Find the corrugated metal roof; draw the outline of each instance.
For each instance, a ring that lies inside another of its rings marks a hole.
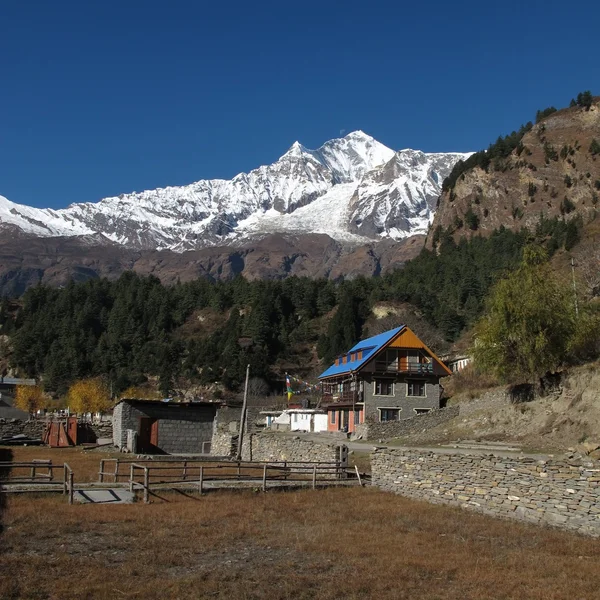
[[[377,352],[397,335],[405,326],[405,324],[393,329],[360,341],[348,351],[346,355],[349,359],[352,354],[362,350],[362,359],[349,360],[344,364],[335,365],[335,363],[331,366],[318,377],[320,379],[352,372],[360,368]]]
[[[4,384],[7,385],[21,385],[36,386],[36,379],[28,379],[9,377],[0,377],[0,385]]]

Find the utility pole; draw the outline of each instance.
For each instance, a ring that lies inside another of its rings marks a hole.
[[[243,439],[246,422],[247,399],[248,391],[250,368],[250,364],[248,364],[247,367],[245,383],[243,402],[240,423],[240,429],[238,439],[237,460],[241,460],[242,455],[242,451]]]
[[[578,304],[577,295],[576,284],[574,268],[574,260],[572,256],[571,258],[572,277],[574,296],[574,300],[576,316],[578,318],[579,314],[578,311]]]

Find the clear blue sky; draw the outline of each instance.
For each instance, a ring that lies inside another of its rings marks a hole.
[[[394,2],[306,0],[299,2],[144,0],[0,0],[0,194],[16,202],[40,206],[62,207],[76,201],[95,201],[108,195],[169,185],[180,185],[204,178],[226,178],[276,160],[296,139],[313,148],[347,130],[362,129],[394,149],[410,147],[428,151],[475,150],[533,118],[537,108],[566,106],[572,96],[587,88],[600,95],[600,48],[598,41],[600,2],[546,0]]]

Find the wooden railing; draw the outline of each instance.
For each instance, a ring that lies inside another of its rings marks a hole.
[[[150,463],[151,464],[168,464],[181,465],[183,470],[183,475],[185,480],[187,469],[197,463],[216,462],[210,457],[203,457],[186,459],[167,457],[162,457],[154,459],[149,459],[131,458],[127,459],[115,458],[100,459],[99,475],[98,480],[101,483],[110,482],[117,483],[121,481],[128,481],[130,472],[129,465],[133,463],[140,464]]]
[[[35,459],[27,462],[18,462],[6,461],[0,462],[0,472],[2,472],[2,487],[0,491],[7,493],[13,491],[32,491],[27,489],[29,485],[36,487],[33,491],[38,492],[46,491],[55,492],[62,490],[64,495],[68,495],[68,503],[73,505],[74,485],[74,472],[67,463],[53,465],[51,460]],[[54,470],[61,470],[63,474],[62,481],[54,478]]]
[[[375,362],[375,369],[377,373],[398,373],[421,374],[433,374],[433,363],[390,363],[379,361]]]
[[[152,486],[160,486],[180,484],[189,484],[194,486],[201,495],[204,491],[206,482],[232,483],[237,482],[254,482],[265,492],[268,487],[268,483],[285,481],[291,484],[309,484],[314,489],[320,485],[347,478],[349,471],[338,462],[315,463],[286,461],[276,462],[224,462],[212,464],[189,464],[194,461],[186,461],[185,472],[183,465],[159,464],[155,461],[129,462],[129,491],[142,490],[144,503],[148,503],[152,490]]]

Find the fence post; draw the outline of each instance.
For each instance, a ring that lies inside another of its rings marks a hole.
[[[238,459],[237,466],[237,478],[239,481],[241,474],[240,462]]]
[[[52,462],[53,461],[49,460],[48,465],[48,469],[49,481],[53,481],[53,475]]]
[[[67,470],[67,466],[65,462],[63,465],[63,495],[67,495],[67,476],[68,478]]]
[[[287,462],[288,461],[284,461],[283,465],[284,469],[284,479],[286,480],[288,479]]]
[[[134,491],[134,486],[133,482],[134,474],[134,463],[131,463],[130,468],[129,488],[129,491],[132,492]]]
[[[118,481],[119,462],[119,461],[118,457],[115,462],[115,463],[114,482],[117,483]]]
[[[355,465],[355,469],[357,478],[358,480],[359,485],[362,487],[362,482],[361,477],[359,472],[358,467],[359,466]]]
[[[103,483],[104,479],[104,474],[105,460],[101,458],[100,463],[99,482],[102,483]]]
[[[263,468],[263,475],[262,488],[263,492],[266,492],[267,478],[267,465],[266,462]]]
[[[74,488],[73,490],[74,484],[74,476],[73,472],[70,468],[69,471],[69,504],[71,505],[73,504]]]
[[[199,492],[201,496],[203,493],[203,466],[200,466],[199,469],[200,469],[199,478]]]
[[[313,465],[312,482],[312,488],[315,489],[316,489],[316,473],[317,469],[316,465]]]
[[[149,503],[149,469],[148,467],[144,467],[144,503]]]
[[[186,480],[187,472],[187,461],[184,461],[183,466],[183,475],[182,479],[185,481]]]
[[[35,462],[32,462],[31,471],[31,479],[35,479],[36,469],[36,467]]]

